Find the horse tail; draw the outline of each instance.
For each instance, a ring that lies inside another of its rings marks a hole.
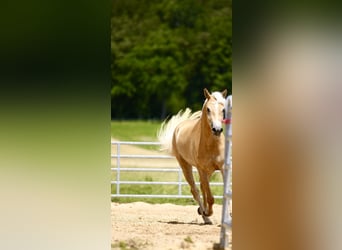
[[[192,114],[190,109],[188,108],[187,107],[185,111],[181,110],[175,115],[171,117],[168,121],[166,120],[163,121],[159,130],[157,134],[158,139],[161,144],[161,148],[160,149],[161,151],[165,151],[170,154],[172,154],[172,145],[173,135],[176,128],[180,123],[184,121],[192,118],[193,114]]]

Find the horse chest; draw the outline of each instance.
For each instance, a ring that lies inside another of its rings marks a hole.
[[[198,163],[201,165],[205,166],[206,168],[211,167],[215,168],[216,169],[221,169],[222,166],[224,162],[223,150],[221,153],[221,150],[217,149],[216,150],[208,149],[204,149],[199,152],[198,159]]]

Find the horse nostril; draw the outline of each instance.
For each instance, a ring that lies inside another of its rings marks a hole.
[[[219,134],[222,132],[223,132],[223,128],[217,128],[213,127],[212,129],[213,133],[218,135]]]

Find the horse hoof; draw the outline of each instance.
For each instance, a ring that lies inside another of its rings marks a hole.
[[[213,225],[213,222],[207,217],[203,216],[204,224],[207,225]]]
[[[207,221],[203,224],[208,225],[213,225],[213,222],[211,221]]]
[[[201,209],[202,208],[198,207],[197,211],[199,215],[202,215]]]
[[[210,213],[210,215],[205,213],[204,211],[202,215],[202,211],[200,207],[198,207],[197,211],[199,215],[206,216],[207,217],[212,215]]]

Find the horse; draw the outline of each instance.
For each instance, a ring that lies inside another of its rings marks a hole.
[[[210,178],[215,170],[220,170],[223,177],[224,151],[225,139],[224,139],[222,122],[225,118],[225,107],[227,91],[209,93],[205,87],[204,92],[205,100],[201,111],[193,112],[188,108],[184,111],[180,111],[168,120],[163,121],[157,135],[158,139],[161,144],[161,150],[166,151],[171,155],[175,156],[182,170],[184,176],[189,185],[193,197],[200,207],[197,210],[198,214],[202,216],[205,224],[213,224],[208,217],[212,215],[213,211],[212,207],[214,203],[214,198],[211,192],[209,184]],[[202,202],[199,191],[195,183],[192,170],[193,166],[197,168],[199,174],[200,184],[203,200]]]

